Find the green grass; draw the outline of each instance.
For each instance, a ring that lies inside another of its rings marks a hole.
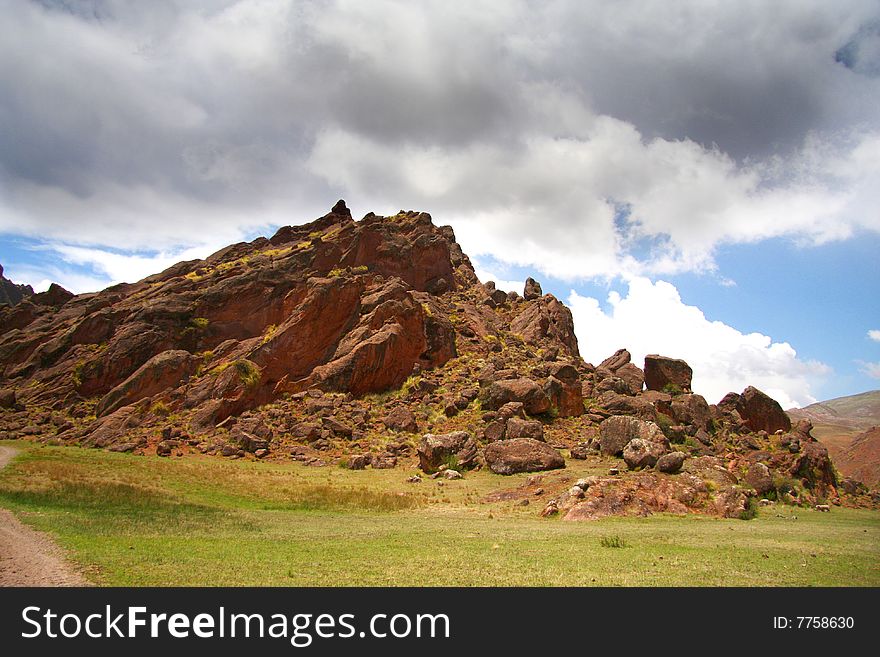
[[[658,515],[647,518],[609,518],[588,523],[539,518],[540,502],[522,508],[509,501],[490,504],[483,501],[488,493],[520,485],[526,476],[503,478],[484,472],[468,473],[464,480],[452,482],[426,479],[420,484],[407,483],[408,469],[358,471],[200,457],[164,459],[73,448],[36,447],[26,443],[11,443],[24,452],[0,474],[0,505],[13,510],[24,522],[53,534],[96,583],[114,585],[469,585],[679,586],[880,585],[880,513],[834,508],[830,514],[779,506],[761,508],[752,521]],[[579,473],[562,471],[549,476],[569,477]]]

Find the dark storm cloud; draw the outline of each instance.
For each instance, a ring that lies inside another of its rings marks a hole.
[[[717,240],[760,239],[762,230],[711,230],[706,226],[740,222],[732,208],[760,216],[783,201],[756,197],[764,173],[736,168],[774,154],[799,158],[809,135],[834,143],[841,133],[877,131],[880,80],[857,72],[874,58],[875,40],[865,27],[878,19],[874,2],[679,3],[603,2],[291,2],[247,0],[125,2],[113,0],[0,1],[0,231],[33,234],[71,241],[142,248],[233,238],[257,226],[303,220],[324,210],[338,195],[356,193],[352,202],[418,206],[444,213],[462,224],[517,232],[539,217],[545,226],[533,249],[515,249],[517,257],[544,258],[555,248],[569,249],[572,235],[591,241],[595,268],[582,274],[614,271],[626,253],[620,234],[639,239],[668,234],[672,261],[691,267],[682,250],[710,249]],[[825,235],[828,218],[814,214],[783,229]],[[631,205],[633,225],[618,235],[613,224],[615,202]],[[488,248],[501,258],[514,252],[502,241]],[[832,216],[837,198],[816,202]],[[665,206],[659,198],[673,197],[679,205]],[[844,162],[841,177],[854,175]]]

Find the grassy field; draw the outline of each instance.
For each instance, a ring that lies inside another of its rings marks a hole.
[[[471,473],[463,481],[406,483],[410,470],[362,471],[204,458],[163,459],[73,448],[36,447],[26,443],[7,443],[23,451],[0,475],[0,505],[13,510],[26,524],[50,532],[95,583],[111,585],[467,585],[677,586],[880,585],[880,513],[835,508],[830,514],[786,507],[766,507],[754,521],[693,517],[614,518],[578,523],[538,518],[539,504],[521,507],[508,502],[485,503],[487,494],[522,483],[524,477],[503,478],[487,473]],[[588,473],[584,465],[553,476],[574,477]]]

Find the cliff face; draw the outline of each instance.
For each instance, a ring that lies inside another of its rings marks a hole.
[[[702,512],[733,516],[746,512],[751,495],[788,496],[788,501],[838,500],[837,479],[825,449],[811,437],[809,422],[793,427],[777,403],[752,387],[713,406],[691,391],[691,370],[683,361],[651,354],[641,369],[623,348],[596,367],[581,360],[570,310],[529,278],[521,296],[479,282],[449,227],[436,227],[427,213],[401,212],[391,217],[367,216],[355,222],[342,200],[328,214],[307,225],[282,227],[273,237],[228,246],[205,260],[183,262],[137,283],[118,285],[98,293],[75,296],[57,286],[0,311],[0,426],[0,438],[22,438],[168,456],[197,452],[240,458],[293,458],[316,466],[340,461],[349,467],[387,468],[409,460],[431,473],[451,465],[488,468],[499,474],[558,469],[569,459],[595,459],[598,467],[623,466],[631,472],[585,484],[578,495],[565,488],[544,510],[578,519],[617,513]]]

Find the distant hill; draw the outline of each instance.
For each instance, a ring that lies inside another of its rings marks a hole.
[[[859,394],[838,398],[787,411],[792,420],[808,419],[814,424],[813,435],[825,444],[840,472],[870,484],[880,483],[880,429],[880,389]]]
[[[857,435],[847,447],[834,457],[835,463],[839,470],[847,475],[859,480],[870,486],[875,487],[880,483],[880,425]]]

